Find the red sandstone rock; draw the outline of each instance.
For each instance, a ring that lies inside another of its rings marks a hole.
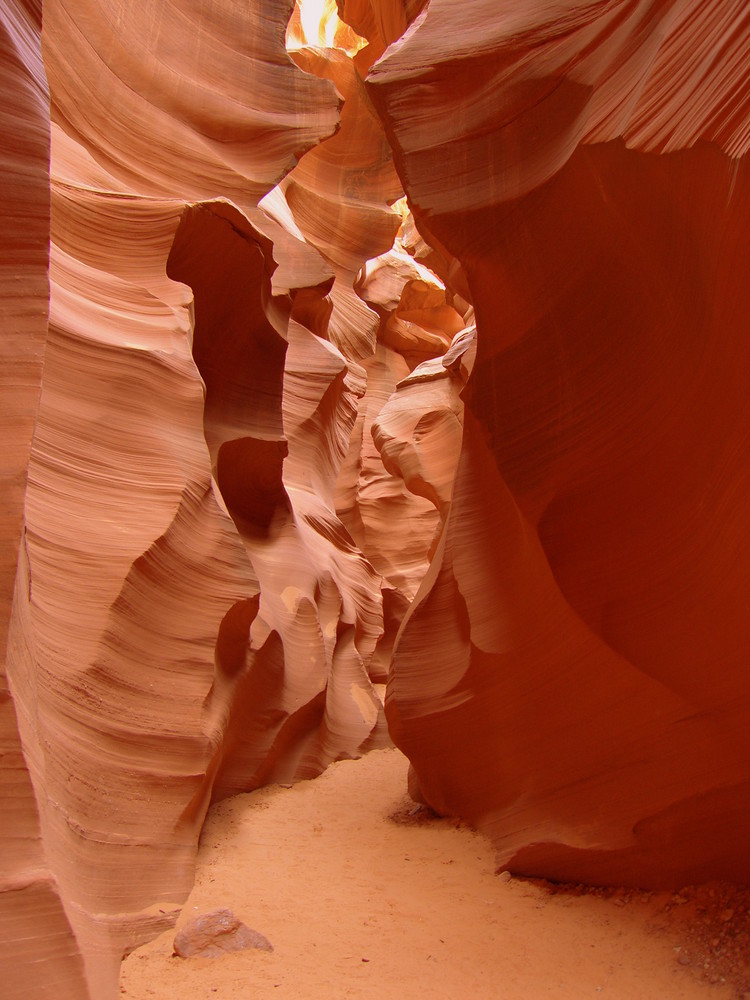
[[[409,35],[374,67],[368,77],[422,234],[462,264],[476,311],[479,354],[466,394],[464,443],[439,563],[413,607],[396,652],[387,703],[390,732],[412,760],[422,797],[437,810],[464,815],[493,835],[502,868],[566,880],[660,885],[713,877],[749,879],[747,854],[750,745],[747,728],[750,627],[744,597],[750,583],[749,487],[745,449],[750,418],[747,339],[750,97],[743,80],[750,50],[750,14],[729,2],[537,6],[523,2],[503,11],[482,1],[460,7],[434,0]]]
[[[28,0],[0,12],[4,254],[0,266],[4,513],[0,525],[0,579],[8,679],[0,681],[0,788],[7,804],[0,874],[0,958],[9,997],[112,998],[121,955],[174,923],[191,883],[198,834],[211,797],[317,774],[333,759],[360,754],[388,738],[373,681],[385,680],[406,610],[388,690],[389,727],[414,764],[413,786],[437,810],[464,815],[494,836],[503,868],[564,879],[652,884],[750,876],[747,859],[749,529],[747,274],[750,15],[731,0],[624,0],[603,4],[423,0],[340,0],[317,29],[291,0],[111,6],[106,0],[49,0],[40,63],[40,7]]]

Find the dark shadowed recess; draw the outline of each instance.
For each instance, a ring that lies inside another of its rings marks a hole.
[[[168,277],[189,284],[194,293],[194,330],[193,355],[206,387],[204,426],[216,479],[228,509],[242,535],[266,535],[277,511],[288,509],[288,503],[282,480],[283,459],[288,451],[283,431],[281,407],[286,343],[269,321],[267,313],[279,303],[272,302],[270,281],[274,266],[269,240],[257,233],[243,216],[228,203],[218,202],[188,207],[182,217],[167,264]]]

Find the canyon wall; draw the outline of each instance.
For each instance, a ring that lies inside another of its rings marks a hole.
[[[15,0],[0,14],[5,252],[0,268],[4,511],[0,522],[4,668],[0,685],[0,779],[6,812],[0,878],[3,975],[11,1000],[114,998],[121,956],[173,924],[191,885],[197,840],[210,801],[268,783],[315,777],[331,762],[395,740],[412,761],[411,791],[438,811],[462,816],[492,836],[502,867],[556,879],[651,886],[720,877],[748,881],[750,585],[750,350],[747,343],[750,101],[743,73],[750,57],[750,15],[735,0],[616,0],[603,4],[430,0],[327,0],[321,5],[268,0],[111,5],[107,0],[47,0]]]
[[[0,343],[0,403],[3,425],[3,446],[0,452],[0,478],[3,500],[0,528],[0,637],[3,660],[0,664],[0,790],[3,820],[0,856],[0,959],[6,996],[89,998],[82,959],[62,902],[59,885],[45,855],[38,810],[19,732],[17,708],[10,693],[5,658],[18,558],[24,536],[24,501],[31,441],[39,402],[47,323],[49,290],[48,269],[50,220],[48,92],[40,50],[41,4],[12,1],[0,10],[0,76],[4,98],[0,112],[0,168],[3,178],[3,196],[0,208],[4,244],[0,267],[0,314],[4,323]],[[21,563],[18,587],[29,586]]]
[[[413,789],[437,810],[465,815],[494,838],[502,867],[561,880],[669,885],[709,878],[749,879],[750,732],[747,727],[750,563],[748,436],[750,425],[749,263],[750,13],[733,3],[560,3],[541,13],[536,3],[456,5],[434,0],[412,31],[371,70],[369,89],[382,114],[410,204],[426,239],[461,261],[476,312],[479,351],[469,386],[461,457],[439,563],[412,607],[395,653],[387,707],[391,734],[413,763]]]
[[[301,195],[275,185],[328,136],[361,148],[362,130],[340,117],[342,99],[326,76],[342,71],[341,89],[364,92],[345,52],[297,45],[296,59],[321,63],[320,79],[297,68],[285,50],[293,3],[133,5],[126,11],[95,0],[49,0],[40,46],[41,11],[18,6],[3,23],[8,79],[6,167],[16,201],[9,203],[8,253],[3,268],[5,419],[15,450],[7,453],[9,517],[3,521],[7,690],[3,699],[3,777],[12,809],[1,902],[11,997],[114,997],[121,955],[173,924],[191,885],[198,837],[209,800],[263,784],[316,776],[330,761],[388,743],[382,704],[372,682],[385,680],[392,641],[438,522],[428,518],[426,540],[418,532],[411,567],[391,569],[392,581],[374,569],[337,514],[337,492],[356,495],[360,453],[350,445],[381,318],[351,287],[364,261],[391,249],[402,217],[388,205],[402,193],[373,111],[356,172],[382,161],[387,177],[365,193],[352,182],[349,212],[327,233],[332,245],[348,240],[348,258],[332,261],[324,240],[304,239],[304,198],[322,199],[316,174],[298,183]],[[410,369],[399,353],[383,347],[381,361],[392,382]],[[395,503],[428,510],[394,479]],[[388,392],[370,389],[369,409],[376,413]],[[403,269],[392,281],[395,294],[416,275]],[[368,460],[374,475],[389,479],[375,451]],[[337,485],[345,461],[352,480]],[[275,207],[257,208],[274,191]],[[375,496],[371,516],[384,521]]]

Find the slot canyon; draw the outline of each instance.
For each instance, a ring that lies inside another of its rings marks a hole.
[[[325,799],[327,782],[401,752],[413,817],[460,823],[490,847],[493,869],[511,877],[613,892],[668,893],[715,883],[746,889],[750,879],[750,9],[744,0],[2,0],[0,11],[1,128],[0,393],[2,436],[0,751],[0,994],[10,1000],[115,1000],[123,958],[174,929],[195,884],[200,835],[246,796],[288,786]],[[382,996],[366,989],[297,996]]]

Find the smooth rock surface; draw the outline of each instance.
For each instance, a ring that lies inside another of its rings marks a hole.
[[[500,9],[481,0],[458,8],[445,0],[434,0],[406,37],[372,68],[367,82],[394,145],[394,158],[422,234],[461,263],[475,310],[479,351],[466,392],[463,441],[447,527],[434,564],[400,634],[387,692],[390,733],[414,764],[412,786],[437,811],[463,815],[492,834],[503,868],[569,881],[666,885],[715,877],[748,881],[750,740],[748,736],[750,625],[745,596],[750,586],[750,484],[746,448],[750,423],[750,356],[747,342],[750,103],[745,71],[750,55],[750,13],[732,3],[513,4]]]

